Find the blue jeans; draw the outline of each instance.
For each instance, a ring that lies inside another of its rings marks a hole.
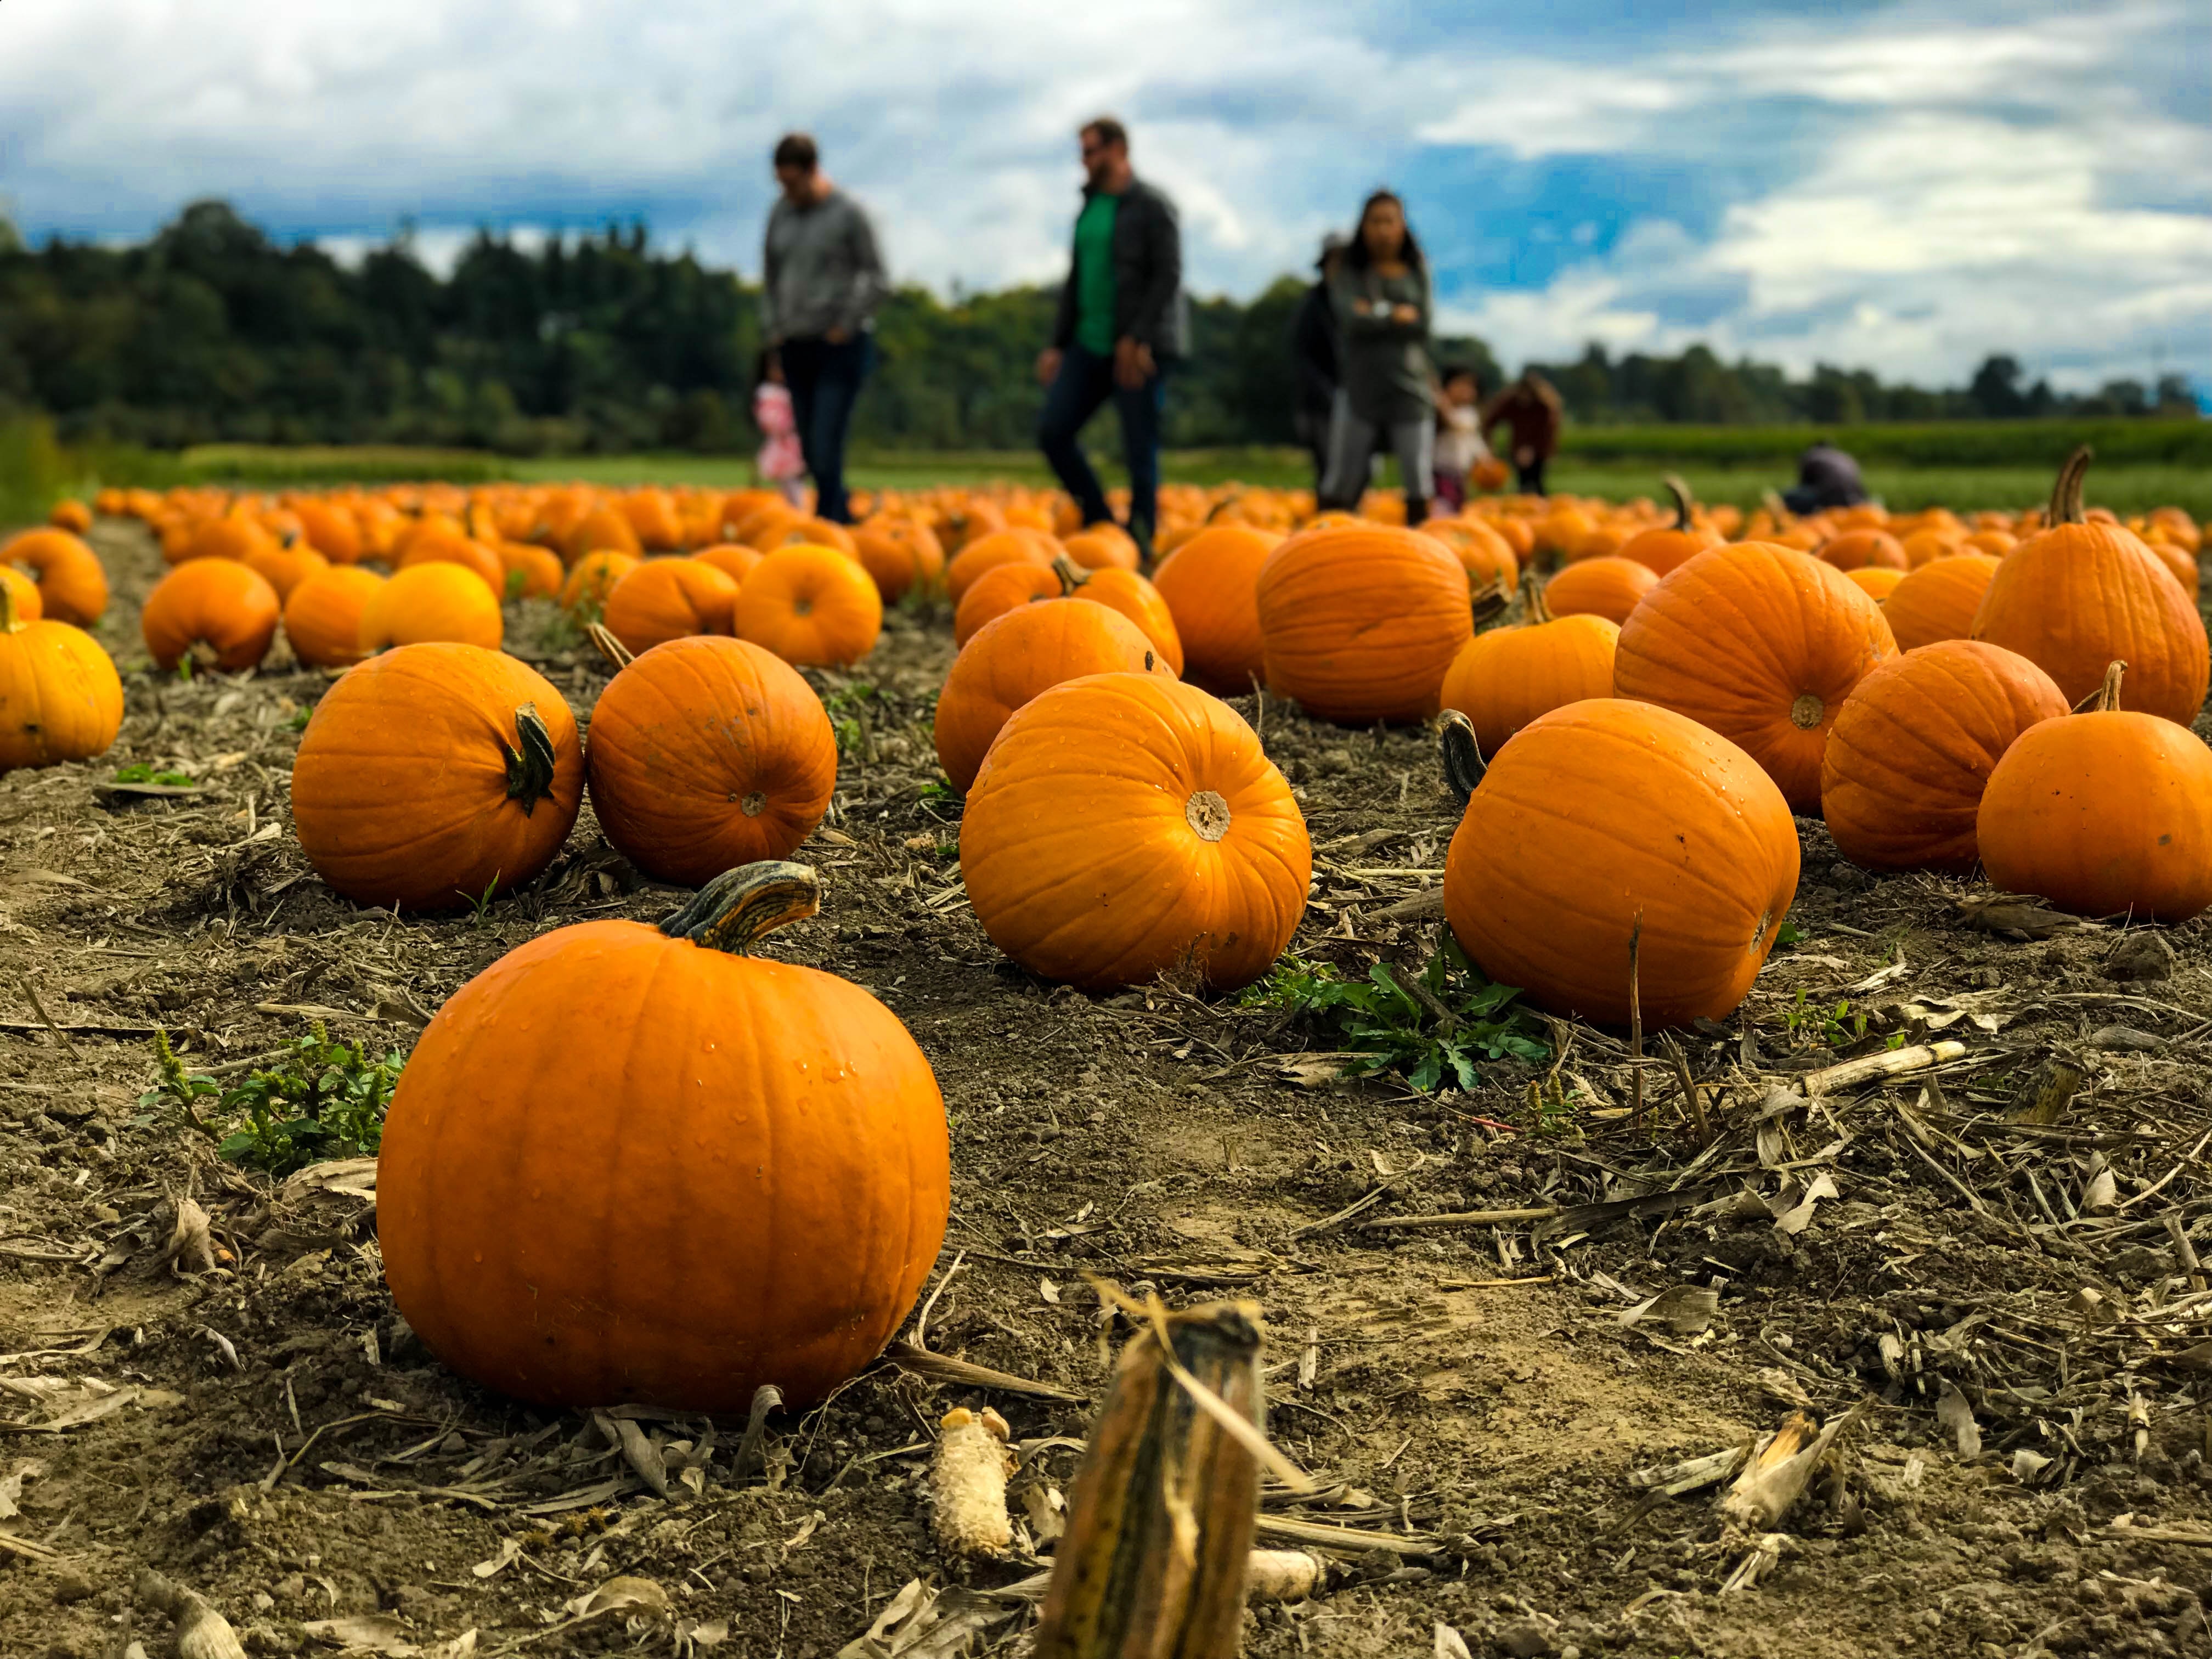
[[[1079,434],[1086,422],[1110,398],[1120,418],[1131,492],[1128,530],[1149,562],[1157,516],[1160,441],[1165,375],[1164,368],[1139,387],[1127,390],[1115,382],[1112,358],[1072,343],[1065,350],[1058,374],[1048,392],[1039,430],[1040,448],[1062,485],[1075,499],[1085,526],[1113,520],[1100,483],[1081,447]]]
[[[820,336],[785,340],[777,349],[791,397],[800,447],[817,490],[816,515],[834,523],[851,522],[843,477],[844,451],[857,395],[872,362],[873,337],[864,331],[839,344]]]

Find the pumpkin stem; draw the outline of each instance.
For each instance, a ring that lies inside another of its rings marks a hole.
[[[15,596],[9,583],[0,580],[0,634],[13,634],[21,630],[25,624],[20,620]]]
[[[2079,446],[2064,462],[2054,484],[2048,513],[2046,527],[2085,522],[2082,505],[2084,477],[2093,453],[2088,445]]]
[[[507,772],[507,798],[519,801],[526,817],[531,815],[538,800],[550,796],[556,768],[556,756],[550,733],[533,702],[519,706],[514,714],[520,747],[508,744],[503,737],[500,740]]]
[[[687,939],[696,945],[743,956],[755,942],[778,927],[817,914],[819,908],[820,883],[812,868],[790,861],[764,860],[728,870],[704,885],[690,902],[659,923],[659,930],[670,938]]]
[[[1486,764],[1470,720],[1456,709],[1444,709],[1438,717],[1438,737],[1444,781],[1463,812],[1486,772]]]
[[[1550,584],[1532,582],[1526,585],[1527,599],[1525,625],[1536,625],[1549,623],[1554,619],[1544,596],[1544,590]]]
[[[2124,675],[2128,665],[2124,661],[2116,660],[2109,664],[2100,684],[2075,706],[2073,712],[2079,714],[2092,712],[2118,712],[2121,708],[2120,694]]]
[[[617,672],[635,660],[635,655],[601,623],[594,622],[587,624],[585,631],[588,639]]]
[[[1668,474],[1662,478],[1662,483],[1673,497],[1677,511],[1677,520],[1674,528],[1678,531],[1688,531],[1693,528],[1692,517],[1692,496],[1687,483],[1677,475]]]
[[[1077,565],[1068,555],[1062,553],[1055,556],[1051,563],[1051,568],[1060,581],[1063,598],[1074,596],[1078,589],[1090,581],[1090,574]]]
[[[1472,624],[1478,632],[1497,620],[1510,605],[1500,580],[1493,579],[1472,592],[1471,598]]]

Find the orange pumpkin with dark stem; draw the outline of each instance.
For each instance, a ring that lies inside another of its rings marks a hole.
[[[1944,640],[1967,639],[1980,603],[2001,562],[1997,557],[1981,553],[1961,553],[1937,560],[1906,574],[1881,603],[1899,649],[1907,652]]]
[[[1576,561],[1552,579],[1544,588],[1544,603],[1553,616],[1596,615],[1621,624],[1659,579],[1650,568],[1638,561],[1616,556]]]
[[[1836,568],[1778,544],[1746,542],[1710,550],[1683,564],[1650,591],[1622,627],[1615,662],[1614,694],[1667,708],[1706,725],[1748,752],[1771,776],[1793,809],[1817,811],[1822,751],[1841,704],[1868,671],[1897,648],[1881,608]]]
[[[956,658],[939,698],[933,730],[937,756],[955,787],[965,792],[972,784],[993,742],[1012,714],[1053,685],[1085,676],[1113,672],[1166,672],[1143,634],[1130,620],[1106,606],[1075,602],[1048,601],[1021,607],[986,624]]]
[[[893,605],[913,589],[931,590],[942,580],[945,566],[945,554],[937,537],[921,520],[902,515],[878,514],[854,528],[854,539],[863,566],[875,580],[885,603]]]
[[[279,598],[268,581],[241,562],[213,557],[190,561],[170,570],[150,592],[141,611],[141,634],[157,666],[168,671],[189,656],[194,666],[237,673],[258,665],[274,637],[281,611]]]
[[[1988,584],[1971,635],[2013,650],[2044,668],[2069,700],[2077,702],[2100,688],[2111,661],[2128,664],[2124,689],[2128,706],[2188,726],[2203,706],[2212,671],[2206,629],[2194,603],[2156,557],[2133,533],[2115,524],[2085,521],[2081,497],[2090,453],[2083,447],[2069,459],[2055,485],[2046,527],[2005,557]]]
[[[799,665],[847,667],[869,654],[879,637],[883,614],[881,595],[858,560],[826,546],[793,545],[774,550],[744,580],[733,608],[734,633]]]
[[[384,586],[386,578],[359,565],[334,567],[300,582],[283,603],[283,616],[286,636],[300,662],[311,667],[338,667],[358,662],[368,653],[361,642],[362,615],[372,596]]]
[[[525,884],[549,865],[574,821],[583,789],[584,767],[574,721],[559,691],[528,665],[497,652],[460,642],[398,646],[349,670],[316,705],[295,757],[291,795],[294,823],[302,850],[330,887],[362,904],[413,910],[452,909]]]
[[[1994,769],[1982,798],[1977,824],[1981,858],[1990,880],[2005,890],[2039,896],[2075,914],[2172,922],[2185,921],[2212,906],[2212,752],[2192,732],[2163,716],[2123,709],[2124,664],[2112,663],[2088,710],[2041,724],[2020,736]]]
[[[1468,580],[1459,561],[1437,541],[1415,531],[1365,525],[1302,532],[1274,549],[1262,568],[1255,587],[1269,690],[1297,701],[1315,717],[1352,726],[1419,721],[1436,712],[1443,672],[1473,632]]]
[[[1458,653],[1445,675],[1440,695],[1441,706],[1467,717],[1483,757],[1494,757],[1510,737],[1539,717],[1568,703],[1611,696],[1620,626],[1604,617],[1589,614],[1555,619],[1546,607],[1546,591],[1530,584],[1526,619],[1521,625],[1492,629],[1475,635]]]
[[[41,617],[88,628],[105,613],[110,596],[103,566],[90,546],[74,534],[58,529],[37,529],[21,533],[0,548],[0,563],[21,566],[32,572],[40,589]]]
[[[18,612],[13,583],[0,582],[0,771],[92,758],[106,752],[118,733],[123,714],[123,689],[111,658],[91,635],[70,624]]]
[[[1694,501],[1688,487],[1680,478],[1670,476],[1663,481],[1676,506],[1676,520],[1672,526],[1650,527],[1638,532],[1621,545],[1620,556],[1639,562],[1662,578],[1708,548],[1723,544],[1725,539],[1717,529],[1697,525],[1694,517]]]
[[[476,573],[454,562],[432,559],[405,567],[368,596],[362,609],[360,645],[365,652],[429,642],[459,642],[495,651],[502,642],[504,624],[499,601]]]
[[[1449,848],[1443,887],[1446,919],[1459,945],[1492,981],[1520,987],[1529,1001],[1550,1012],[1620,1024],[1630,1018],[1632,994],[1646,1028],[1724,1018],[1741,1002],[1771,948],[1796,890],[1800,847],[1788,805],[1755,761],[1720,735],[1665,708],[1613,698],[1566,704],[1524,726],[1480,775]],[[1465,725],[1447,715],[1447,745],[1465,740]],[[1448,777],[1473,769],[1447,756]]]
[[[1288,944],[1304,910],[1312,862],[1307,830],[1290,789],[1249,726],[1219,699],[1156,673],[1111,672],[1077,679],[1045,690],[1008,718],[970,790],[960,830],[961,873],[976,917],[1000,951],[1033,972],[1096,991],[1147,981],[1165,972],[1188,969],[1211,989],[1233,990],[1262,977]]]
[[[622,667],[598,700],[591,720],[587,768],[591,796],[602,829],[611,842],[639,868],[657,879],[697,886],[738,866],[787,856],[811,834],[828,808],[837,779],[837,741],[820,699],[794,670],[761,647],[732,639],[698,635],[658,645]]]
[[[610,920],[560,928],[508,953],[454,994],[422,1034],[393,1095],[379,1158],[379,1243],[396,1305],[429,1349],[456,1372],[544,1407],[609,1407],[634,1401],[690,1412],[744,1412],[758,1386],[773,1382],[793,1409],[815,1405],[872,1361],[907,1316],[942,1246],[950,1204],[949,1133],[941,1096],[927,1060],[897,1018],[864,989],[823,971],[744,954],[769,930],[815,912],[819,886],[803,866],[770,863],[732,872],[659,927]],[[567,1035],[604,1029],[616,1017],[647,1020],[651,1036],[577,1044]]]
[[[731,634],[739,586],[725,572],[713,565],[690,558],[666,557],[647,560],[625,574],[607,596],[603,614],[604,623],[634,655],[665,641],[692,635]]]
[[[1279,533],[1241,524],[1218,523],[1201,528],[1157,568],[1152,581],[1173,617],[1184,653],[1184,671],[1193,683],[1221,695],[1248,694],[1266,667],[1256,592],[1258,574],[1270,553],[1284,539]]]
[[[1823,542],[1817,550],[1819,558],[1838,569],[1846,571],[1869,565],[1905,570],[1911,566],[1906,550],[1895,538],[1877,528],[1848,530]]]
[[[1822,766],[1822,811],[1838,850],[1855,864],[1877,870],[1923,868],[1968,874],[1978,860],[1976,823],[1983,793],[1996,763],[2021,733],[2040,722],[2067,714],[2069,706],[2048,675],[2017,654],[1984,643],[1949,639],[1877,664],[1844,702],[1828,739]]]
[[[586,553],[572,566],[560,592],[560,604],[568,611],[601,612],[615,585],[642,562],[635,556],[610,550]]]

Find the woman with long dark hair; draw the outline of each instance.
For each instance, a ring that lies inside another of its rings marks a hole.
[[[1397,459],[1404,486],[1408,524],[1418,524],[1426,518],[1431,477],[1436,404],[1430,349],[1432,298],[1429,272],[1399,198],[1389,190],[1376,190],[1364,204],[1358,229],[1331,283],[1344,347],[1341,381],[1331,421],[1330,462],[1323,504],[1349,509],[1356,505],[1367,484],[1370,458],[1385,441]]]

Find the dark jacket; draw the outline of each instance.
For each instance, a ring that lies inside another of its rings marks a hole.
[[[1511,451],[1516,453],[1525,448],[1533,452],[1535,460],[1546,460],[1556,452],[1564,415],[1557,392],[1544,380],[1523,378],[1510,385],[1486,406],[1480,418],[1481,434],[1487,442],[1499,424],[1510,426],[1513,435]]]
[[[1115,338],[1131,337],[1151,348],[1157,360],[1187,356],[1188,336],[1188,303],[1182,290],[1179,222],[1175,206],[1164,192],[1133,178],[1116,208],[1113,239]],[[1069,276],[1063,286],[1053,333],[1053,345],[1063,350],[1073,342],[1077,321],[1077,278],[1072,260]],[[1087,185],[1085,193],[1086,203],[1096,189]]]
[[[1783,495],[1785,504],[1797,514],[1861,504],[1869,499],[1857,464],[1852,457],[1831,445],[1814,445],[1800,455],[1798,485]]]
[[[1303,295],[1291,321],[1291,344],[1301,409],[1310,413],[1327,415],[1341,380],[1342,349],[1331,296],[1325,282],[1316,282]]]

